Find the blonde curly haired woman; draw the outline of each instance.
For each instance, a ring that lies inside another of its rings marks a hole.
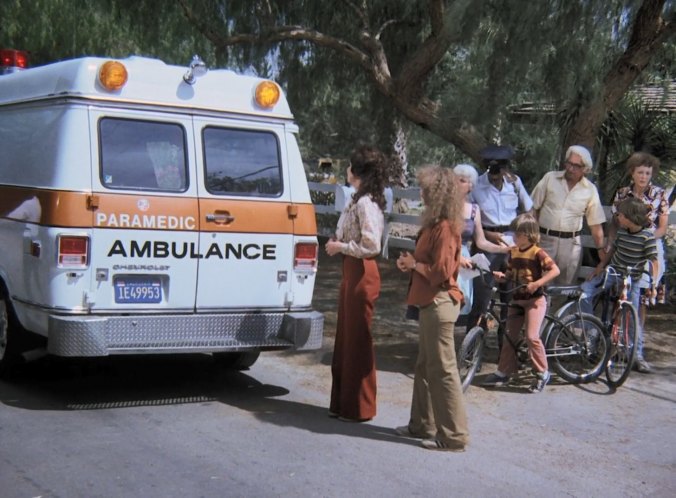
[[[469,439],[467,419],[455,353],[454,340],[454,328],[463,300],[463,294],[458,286],[457,279],[461,255],[461,233],[463,225],[464,195],[460,193],[456,176],[450,169],[437,166],[428,166],[421,169],[417,175],[425,208],[421,218],[421,228],[413,255],[405,251],[397,260],[397,267],[402,271],[411,273],[411,282],[407,299],[408,305],[419,306],[419,350],[416,364],[410,420],[408,425],[395,429],[396,433],[406,437],[420,438],[425,449],[458,452],[464,451]]]

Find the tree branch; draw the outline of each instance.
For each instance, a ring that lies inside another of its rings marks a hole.
[[[452,43],[459,40],[461,31],[461,21],[472,0],[456,0],[448,10],[443,11],[443,4],[441,0],[430,0],[429,5],[430,22],[435,25],[434,17],[442,12],[443,23],[437,32],[433,31],[425,41],[408,59],[403,65],[396,79],[398,90],[411,99],[415,99],[422,94],[428,77],[444,56]]]
[[[665,0],[644,0],[635,17],[627,48],[604,76],[602,89],[599,95],[578,116],[564,141],[564,145],[578,143],[593,148],[597,134],[610,109],[617,105],[640,74],[646,68],[654,54],[661,48],[665,41],[676,33],[673,20],[665,21],[661,16]]]
[[[361,7],[356,5],[353,1],[349,0],[343,0],[344,4],[345,3],[354,11],[361,21],[361,30],[370,30],[369,18],[368,20],[366,1],[362,0]]]
[[[392,82],[386,55],[381,43],[366,30],[360,30],[360,40],[366,50],[361,50],[356,46],[342,39],[331,36],[316,30],[298,26],[268,26],[264,33],[254,34],[232,34],[228,36],[222,36],[194,15],[188,4],[188,0],[178,0],[187,18],[218,49],[241,44],[269,44],[285,41],[307,41],[319,46],[331,49],[343,55],[363,67],[371,76],[379,90],[386,95],[392,95]],[[365,12],[360,10],[352,1],[344,0],[360,13],[361,22],[368,23]]]
[[[385,30],[387,28],[392,25],[401,23],[403,21],[392,19],[385,22],[384,22],[378,30],[375,36],[375,39],[380,40],[382,34]]]
[[[217,47],[222,46],[223,43],[222,38],[219,34],[206,23],[201,21],[199,17],[196,16],[188,4],[187,0],[177,0],[187,20],[192,24],[210,41]]]
[[[443,29],[444,21],[444,4],[443,0],[429,0],[428,4],[428,8],[433,36],[438,36]]]
[[[392,100],[394,106],[411,121],[454,144],[475,160],[479,160],[479,151],[485,144],[485,139],[479,131],[456,118],[449,118],[447,113],[440,112],[440,104],[424,96],[424,81],[420,85],[414,80],[423,74],[425,80],[434,67],[443,57],[451,43],[458,38],[460,27],[458,20],[462,18],[471,0],[455,0],[452,10],[444,11],[444,0],[430,0],[430,21],[432,25],[432,34],[413,55],[413,59],[404,65],[399,77],[400,88],[395,88],[390,72],[387,56],[379,38],[384,30],[398,21],[390,20],[383,23],[375,36],[370,32],[365,0],[362,0],[361,7],[353,0],[343,0],[357,14],[362,26],[358,36],[363,49],[346,41],[315,30],[299,26],[282,26],[266,25],[263,33],[221,35],[196,16],[190,7],[188,0],[178,0],[187,19],[218,49],[241,44],[268,44],[284,41],[307,41],[319,46],[334,50],[363,67],[373,80],[378,91]]]

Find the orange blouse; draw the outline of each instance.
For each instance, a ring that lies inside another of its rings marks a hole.
[[[461,245],[461,238],[459,233],[453,232],[447,220],[443,220],[431,228],[423,228],[418,238],[413,256],[419,267],[412,274],[407,303],[411,305],[426,306],[432,303],[437,293],[442,290],[447,290],[453,301],[460,304],[464,303],[464,297],[457,283]]]

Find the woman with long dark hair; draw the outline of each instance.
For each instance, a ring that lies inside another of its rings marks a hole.
[[[335,237],[326,243],[326,253],[331,256],[343,254],[342,280],[340,285],[336,335],[332,363],[332,384],[329,416],[345,421],[362,422],[372,419],[376,414],[376,371],[371,326],[375,303],[380,291],[380,276],[375,258],[380,254],[384,228],[385,184],[386,158],[382,152],[371,146],[361,146],[352,153],[347,171],[347,180],[356,191],[340,216]]]
[[[461,256],[461,233],[463,226],[464,196],[461,192],[456,176],[450,169],[437,166],[428,166],[420,170],[417,175],[425,210],[421,218],[421,228],[413,255],[405,251],[397,260],[397,267],[402,271],[411,273],[411,282],[406,303],[419,307],[419,350],[416,365],[410,419],[408,425],[394,429],[399,435],[422,439],[422,445],[425,449],[462,452],[469,441],[468,425],[454,345],[454,328],[464,298],[457,282]]]

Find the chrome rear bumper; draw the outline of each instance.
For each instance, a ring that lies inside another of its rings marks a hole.
[[[323,333],[323,315],[316,311],[280,313],[256,313],[161,315],[121,316],[69,316],[51,315],[49,319],[48,340],[48,352],[53,355],[75,357],[106,356],[112,354],[131,354],[193,352],[210,352],[248,350],[283,349],[311,350],[321,348]]]

